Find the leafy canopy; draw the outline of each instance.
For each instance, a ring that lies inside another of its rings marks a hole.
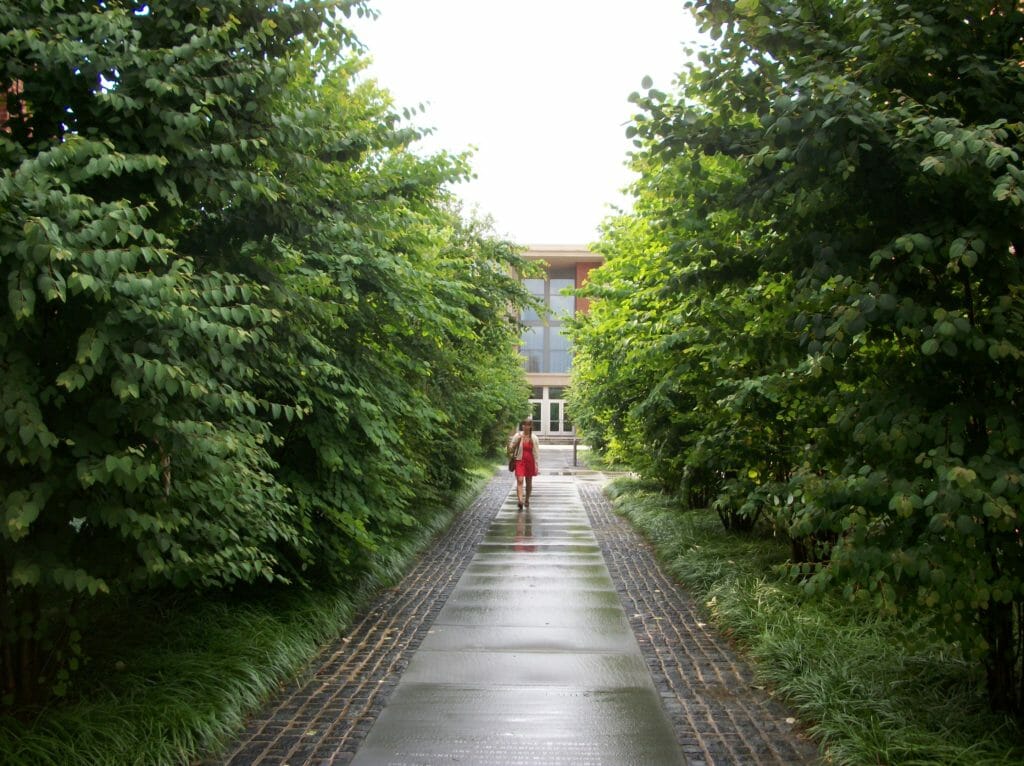
[[[810,593],[833,587],[885,610],[911,610],[932,616],[935,627],[986,668],[993,705],[1019,715],[1024,711],[1021,626],[1024,604],[1021,385],[1024,375],[1022,138],[1024,12],[1016,1],[958,0],[948,3],[802,0],[702,0],[689,4],[716,43],[685,71],[674,94],[651,89],[636,96],[637,206],[632,215],[610,222],[603,247],[609,260],[593,291],[600,300],[578,333],[577,419],[664,483],[718,509],[728,526],[765,514],[793,540],[792,571]],[[615,368],[605,384],[600,371]]]

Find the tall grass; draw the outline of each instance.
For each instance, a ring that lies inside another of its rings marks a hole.
[[[75,696],[64,703],[35,711],[29,721],[0,716],[0,763],[4,766],[155,766],[190,763],[203,751],[215,749],[238,732],[248,714],[259,707],[280,684],[300,672],[324,644],[345,633],[359,609],[381,588],[396,583],[410,567],[418,553],[470,503],[494,472],[493,465],[474,469],[471,481],[450,507],[427,517],[415,532],[382,552],[373,568],[352,592],[282,589],[256,596],[216,595],[198,598],[175,594],[113,603],[92,622],[98,631],[88,637],[88,664],[75,680]]]
[[[580,445],[577,454],[579,465],[597,471],[606,471],[610,473],[626,473],[631,470],[629,466],[609,459],[606,453],[599,452],[586,446]]]
[[[976,667],[964,661],[955,647],[943,644],[929,630],[924,618],[884,619],[874,613],[832,597],[806,598],[798,587],[778,574],[773,567],[787,559],[788,545],[762,530],[750,535],[726,534],[715,513],[683,510],[673,500],[634,480],[617,480],[608,487],[618,512],[628,518],[653,544],[666,572],[678,580],[704,605],[716,626],[738,641],[752,661],[759,679],[793,707],[823,748],[830,763],[855,765],[872,764],[992,766],[1024,763],[1024,735],[1009,719],[988,712],[983,676]]]

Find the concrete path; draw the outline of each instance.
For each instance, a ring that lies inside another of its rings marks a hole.
[[[545,446],[536,498],[529,519],[515,511],[513,482],[503,470],[423,555],[399,585],[383,591],[346,632],[248,722],[236,741],[201,762],[206,766],[341,766],[351,763],[444,764],[637,764],[684,763],[690,766],[789,766],[818,763],[817,748],[801,731],[793,715],[758,684],[749,667],[705,619],[699,605],[661,572],[649,546],[611,507],[600,488],[605,476],[573,466],[572,449]]]
[[[514,493],[510,493],[480,546],[353,761],[356,766],[383,764],[565,764],[570,765],[677,764],[685,762],[618,597],[579,496],[574,478],[544,476],[536,478],[531,510],[517,511]]]

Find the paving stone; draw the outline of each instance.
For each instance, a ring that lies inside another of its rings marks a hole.
[[[510,482],[507,475],[496,476],[468,509],[425,552],[400,584],[383,592],[356,621],[347,635],[326,646],[305,672],[281,690],[264,709],[251,718],[241,735],[220,754],[209,756],[201,762],[207,766],[269,766],[274,763],[301,766],[306,762],[291,759],[295,745],[285,740],[283,731],[268,742],[265,737],[273,724],[288,723],[300,715],[309,716],[310,728],[321,732],[314,763],[348,764],[377,716],[394,684],[381,683],[398,679],[433,622],[474,553],[476,547],[508,494]],[[323,688],[331,703],[317,707],[311,700]]]
[[[500,545],[489,545],[485,563],[470,563],[481,541],[500,542],[502,530],[491,526],[508,495],[512,481],[503,471],[419,560],[401,584],[379,595],[346,635],[326,647],[306,671],[280,691],[225,750],[202,761],[205,766],[288,766],[350,764],[401,678],[411,666],[417,649],[430,638],[443,651],[467,645],[497,649],[525,638],[516,632],[531,628],[509,625],[489,636],[487,630],[436,622],[463,573],[478,587],[500,577],[514,551],[502,551]],[[610,576],[663,708],[673,725],[677,743],[687,766],[719,764],[818,764],[816,746],[787,720],[793,715],[756,684],[751,671],[723,637],[714,632],[691,597],[660,572],[650,547],[611,507],[600,491],[600,474],[589,473],[575,481],[602,556],[594,565],[582,563],[572,566],[540,563],[557,549],[540,550],[536,568],[516,574],[516,589],[538,587],[553,577],[568,577],[580,593],[600,588],[602,577]],[[579,650],[603,652],[616,649],[622,639],[598,639],[594,648],[555,625],[527,637],[538,652],[565,650],[577,642]],[[518,763],[523,737],[503,749],[495,743],[468,742],[459,762]],[[576,548],[586,530],[569,519],[551,530],[561,545]],[[564,451],[560,463],[545,455],[544,471],[571,473]],[[491,608],[474,596],[464,596],[460,609]],[[581,745],[574,765],[587,762],[587,746]],[[474,747],[487,761],[473,760]],[[452,629],[466,632],[456,641]],[[575,556],[592,556],[581,549]],[[554,695],[559,687],[545,687]],[[301,720],[299,733],[292,726]]]
[[[631,626],[650,668],[656,687],[685,713],[676,728],[678,741],[691,766],[702,763],[736,764],[819,764],[818,747],[790,723],[793,714],[757,685],[750,667],[735,652],[726,639],[715,631],[692,597],[659,570],[652,548],[626,521],[616,515],[597,485],[580,482],[580,493]]]
[[[524,764],[572,764],[576,766],[619,766],[634,763],[649,766],[678,766],[683,759],[645,663],[629,627],[572,479],[544,475],[534,480],[533,510],[517,511],[510,495],[473,561],[500,562],[505,574],[481,583],[473,572],[460,581],[353,761],[356,766],[386,766],[456,762],[484,766]],[[554,628],[586,638],[611,633],[619,639],[615,646],[602,650],[573,646],[540,650],[534,636]],[[446,627],[485,629],[499,633],[510,627],[522,629],[506,636],[500,649],[489,642],[452,648],[433,639]],[[554,563],[570,573],[575,565],[600,566],[604,576],[581,589],[579,579],[568,577],[529,578],[536,568]],[[586,532],[568,530],[567,519]]]

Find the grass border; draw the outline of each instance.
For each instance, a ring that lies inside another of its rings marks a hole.
[[[248,715],[259,708],[280,686],[304,671],[326,643],[346,634],[360,610],[366,607],[379,592],[401,580],[424,550],[472,503],[496,473],[497,466],[487,462],[470,470],[468,482],[449,505],[428,516],[424,524],[381,554],[375,567],[351,591],[277,589],[260,597],[241,600],[216,593],[201,601],[179,594],[167,600],[156,598],[139,601],[130,628],[98,640],[92,647],[89,666],[78,680],[76,700],[40,710],[33,720],[26,722],[0,715],[0,765],[5,766],[66,766],[70,764],[159,766],[190,763],[200,756],[219,751],[240,732]]]
[[[663,571],[692,593],[717,628],[732,638],[751,663],[758,678],[796,711],[810,734],[821,743],[827,762],[852,766],[877,763],[917,766],[1010,766],[1024,762],[1024,735],[1010,719],[989,712],[982,677],[975,667],[961,660],[955,648],[938,642],[922,621],[887,619],[834,597],[806,598],[799,586],[778,574],[774,567],[788,557],[787,545],[763,530],[750,536],[726,533],[716,515],[706,511],[684,511],[676,501],[635,479],[615,479],[606,489],[616,512],[627,519],[652,545]]]

